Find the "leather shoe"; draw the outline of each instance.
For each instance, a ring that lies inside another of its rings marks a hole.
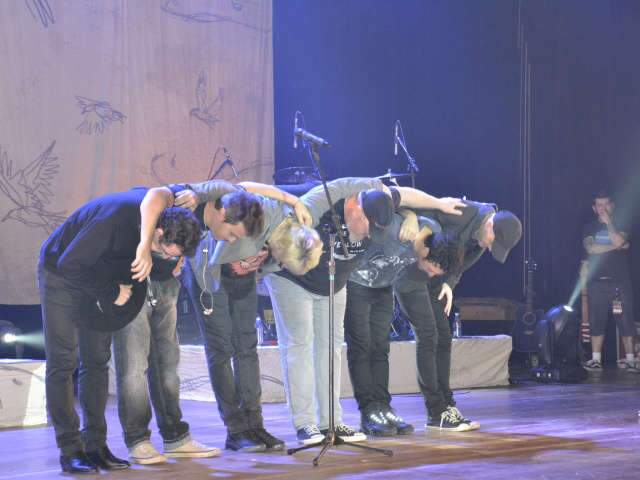
[[[77,451],[70,455],[60,455],[60,464],[63,471],[70,473],[97,473],[98,469],[95,463],[91,461],[83,451]]]
[[[126,460],[115,457],[106,445],[97,450],[85,453],[88,458],[101,469],[110,470],[118,470],[125,469],[130,467],[130,463]]]

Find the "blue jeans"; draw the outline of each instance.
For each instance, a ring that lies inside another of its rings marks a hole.
[[[286,278],[273,274],[266,276],[265,283],[269,291],[275,316],[283,375],[285,382],[285,390],[293,425],[296,430],[310,424],[317,424],[322,429],[327,428],[329,423],[329,371],[328,366],[329,356],[329,297],[314,294]],[[344,315],[346,304],[346,287],[335,294],[334,315],[335,323],[333,349],[335,371],[334,384],[334,417],[336,425],[342,423],[342,412],[340,400],[341,359],[344,334]]]
[[[151,433],[149,429],[151,418],[150,393],[159,429],[166,446],[177,446],[189,438],[189,425],[182,420],[182,413],[179,405],[180,381],[177,372],[180,353],[176,327],[177,317],[177,301],[180,285],[175,278],[162,281],[152,281],[150,285],[157,303],[153,308],[147,301],[140,312],[132,322],[114,334],[113,345],[117,390],[118,410],[126,445],[130,448],[143,441],[149,440]]]

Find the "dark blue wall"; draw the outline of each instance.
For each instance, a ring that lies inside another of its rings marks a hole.
[[[520,53],[517,43],[519,14],[524,25],[533,71],[532,79],[533,253],[540,266],[536,281],[539,305],[546,307],[566,300],[575,286],[581,251],[581,226],[590,216],[591,193],[602,183],[637,192],[640,145],[640,66],[636,52],[640,43],[640,4],[631,0],[578,0],[522,2],[499,0],[349,0],[337,2],[278,0],[274,1],[274,45],[276,168],[308,164],[308,158],[292,149],[291,131],[295,109],[305,113],[307,129],[328,139],[334,146],[323,153],[323,162],[331,178],[351,175],[376,176],[391,168],[403,172],[404,160],[392,157],[392,125],[399,117],[409,146],[421,169],[416,186],[436,195],[456,195],[491,202],[520,214],[523,208],[521,166],[519,154],[520,84]],[[523,250],[521,244],[502,268],[486,257],[464,278],[457,295],[522,298]]]

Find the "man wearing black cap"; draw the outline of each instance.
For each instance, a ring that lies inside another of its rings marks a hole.
[[[47,357],[46,380],[47,407],[55,430],[57,444],[61,451],[60,462],[63,471],[73,473],[91,473],[99,469],[120,469],[129,467],[129,462],[113,456],[106,444],[106,423],[104,414],[107,397],[108,373],[112,332],[123,327],[139,313],[147,293],[146,284],[132,280],[132,265],[140,237],[141,212],[140,205],[147,190],[140,188],[96,198],[77,210],[45,241],[41,250],[38,270]],[[159,220],[151,242],[151,249],[161,258],[193,254],[200,237],[199,225],[192,213],[183,208],[172,208],[163,213]],[[80,357],[79,374],[79,397],[83,413],[84,426],[81,437],[79,430],[79,419],[74,407],[73,373],[77,365],[78,348]]]
[[[313,189],[300,198],[311,214],[314,226],[325,244],[319,265],[303,275],[295,275],[285,270],[266,276],[265,280],[273,305],[288,403],[299,443],[310,444],[321,442],[329,423],[329,378],[328,363],[329,355],[333,354],[335,367],[334,408],[336,434],[346,441],[362,441],[367,437],[343,423],[340,401],[340,367],[344,332],[343,325],[346,302],[346,284],[350,274],[356,267],[369,245],[369,234],[385,229],[391,222],[395,208],[408,204],[428,208],[440,208],[449,212],[454,212],[458,202],[438,199],[412,189],[386,189],[379,179],[344,178],[329,182],[327,186],[331,196],[338,223],[344,234],[346,254],[339,236],[335,241],[334,311],[335,335],[333,339],[328,339],[329,301],[329,234],[323,226],[333,224],[331,209],[322,186]]]
[[[504,263],[510,251],[518,242],[522,234],[522,226],[519,220],[513,213],[506,211],[497,212],[495,206],[483,203],[463,200],[465,207],[461,216],[455,216],[436,211],[417,211],[418,215],[423,215],[438,221],[445,233],[457,239],[464,251],[464,259],[461,267],[456,271],[447,272],[443,277],[434,277],[428,281],[428,292],[424,292],[422,287],[418,287],[421,293],[417,296],[409,283],[396,291],[402,307],[410,317],[424,317],[423,321],[432,327],[435,344],[431,352],[433,368],[427,372],[421,382],[425,387],[423,391],[429,413],[427,428],[454,431],[465,431],[478,429],[481,425],[464,417],[457,408],[449,385],[451,350],[451,335],[448,319],[453,300],[453,290],[460,280],[462,273],[472,267],[488,249],[499,263]],[[417,304],[411,299],[419,296],[425,300]]]

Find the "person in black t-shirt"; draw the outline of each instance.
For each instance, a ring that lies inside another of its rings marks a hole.
[[[621,228],[613,215],[615,206],[607,191],[600,191],[595,196],[592,208],[596,217],[583,228],[583,245],[588,255],[588,303],[591,334],[592,358],[583,365],[592,372],[602,370],[602,360],[601,355],[608,313],[613,307],[614,315],[623,343],[626,356],[624,361],[618,365],[630,372],[639,373],[634,356],[634,337],[636,333],[633,317],[633,297],[630,278],[628,249],[630,244],[628,233]]]
[[[146,295],[146,285],[131,279],[131,267],[140,237],[140,205],[147,190],[139,188],[125,192],[106,195],[92,200],[74,212],[43,244],[38,265],[38,275],[43,317],[47,361],[45,381],[48,411],[55,430],[57,444],[61,451],[60,462],[63,471],[74,473],[96,472],[97,468],[110,469],[128,468],[129,463],[114,456],[106,445],[106,423],[104,414],[108,391],[108,363],[110,359],[112,332],[124,326],[138,314]],[[156,226],[150,248],[161,258],[192,254],[199,240],[200,232],[198,224],[192,213],[185,209],[175,208],[164,212]],[[84,423],[81,439],[78,414],[74,407],[73,373],[77,365],[78,349],[80,358],[78,383]]]

